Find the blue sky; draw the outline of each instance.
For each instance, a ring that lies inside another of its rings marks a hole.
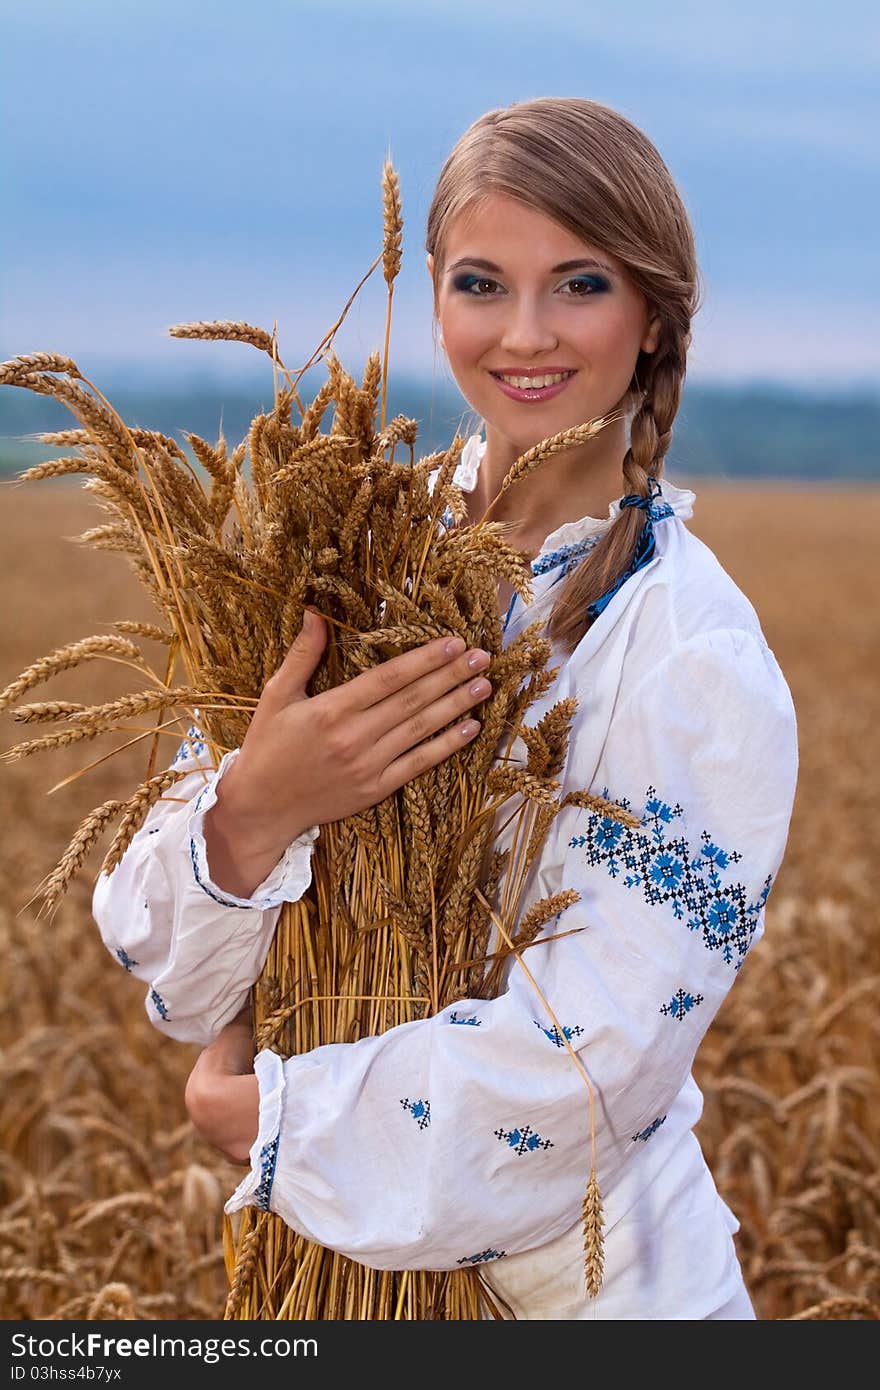
[[[692,216],[705,291],[689,361],[689,379],[709,383],[772,381],[832,388],[880,384],[875,257],[868,255],[878,217],[880,8],[857,0],[719,4],[607,4],[382,0],[377,3],[187,0],[46,0],[40,5],[5,7],[0,74],[3,133],[0,157],[0,357],[43,349],[70,354],[94,381],[136,369],[171,378],[264,372],[256,352],[236,345],[180,342],[167,337],[168,324],[191,319],[243,318],[271,329],[277,317],[282,354],[290,366],[304,363],[381,247],[381,168],[388,149],[400,177],[405,226],[403,267],[395,287],[391,368],[445,377],[442,356],[434,365],[430,295],[423,242],[425,216],[439,167],[458,136],[484,110],[541,95],[580,95],[611,105],[646,130],[671,170]],[[385,286],[378,270],[360,295],[335,343],[350,370],[383,341]]]

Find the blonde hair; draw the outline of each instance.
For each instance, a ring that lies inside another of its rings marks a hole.
[[[692,321],[701,298],[693,232],[688,215],[670,172],[651,141],[619,112],[596,102],[579,98],[543,97],[491,110],[476,120],[457,141],[442,167],[427,216],[426,249],[434,258],[434,328],[437,332],[437,292],[444,266],[446,227],[464,209],[473,210],[492,192],[507,194],[546,214],[574,234],[618,258],[635,287],[644,294],[651,316],[660,316],[659,339],[654,353],[639,353],[626,401],[634,411],[623,469],[628,492],[648,497],[651,477],[660,478],[683,388]],[[565,578],[549,619],[546,633],[570,654],[592,623],[586,608],[608,590],[630,566],[647,518],[643,508],[626,507],[599,541]]]

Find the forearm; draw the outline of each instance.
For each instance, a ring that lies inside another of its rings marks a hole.
[[[263,845],[268,869],[258,868],[247,895],[234,894],[212,881],[205,836],[205,821],[238,757],[238,750],[229,752],[216,772],[206,767],[178,785],[184,804],[172,802],[145,822],[116,871],[99,877],[92,909],[106,945],[124,967],[149,984],[145,1005],[149,1020],[167,1036],[186,1042],[209,1043],[245,1000],[265,961],[283,903],[298,901],[311,881],[311,854],[318,829],[311,829],[290,843]]]
[[[248,1167],[250,1150],[259,1131],[259,1092],[257,1076],[252,1072],[242,1075],[221,1074],[215,1071],[200,1070],[198,1063],[190,1075],[185,1092],[186,1107],[194,1126],[205,1141],[235,1163]]]

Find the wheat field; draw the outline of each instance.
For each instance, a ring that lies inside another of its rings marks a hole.
[[[759,1319],[876,1318],[880,1312],[880,1043],[875,999],[880,975],[880,931],[876,828],[880,804],[873,763],[880,704],[880,615],[876,601],[880,488],[689,481],[673,472],[674,480],[698,495],[690,527],[716,554],[756,607],[769,642],[790,684],[798,716],[801,768],[788,851],[768,902],[765,933],[705,1040],[695,1070],[707,1104],[697,1132],[721,1192],[743,1224],[736,1243]],[[90,885],[102,857],[98,848],[49,923],[25,905],[89,809],[136,786],[145,756],[138,748],[116,756],[49,796],[49,789],[115,744],[112,736],[83,749],[64,749],[0,768],[0,966],[5,984],[0,1032],[0,1317],[7,1319],[101,1318],[220,1319],[228,1288],[221,1243],[221,1207],[243,1172],[200,1142],[185,1113],[182,1090],[198,1049],[162,1038],[144,1014],[142,982],[127,977],[102,946],[89,911]],[[0,626],[0,688],[44,653],[121,618],[151,619],[148,601],[122,559],[65,541],[100,520],[95,504],[77,487],[61,481],[3,488],[6,594]],[[50,681],[40,699],[108,700],[126,692],[131,681],[124,667],[94,663]],[[1,746],[17,743],[22,730],[6,715]]]

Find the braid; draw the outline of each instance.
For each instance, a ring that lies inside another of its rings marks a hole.
[[[634,382],[642,398],[630,426],[630,446],[623,461],[623,475],[630,493],[649,497],[651,479],[662,476],[663,462],[672,438],[672,426],[679,404],[685,371],[686,345],[691,336],[673,331],[654,353],[640,355],[640,361],[647,365],[647,380],[643,389]],[[647,520],[647,513],[640,508],[628,507],[622,510],[606,534],[588,553],[564,583],[547,624],[547,635],[571,654],[593,622],[587,611],[590,604],[608,591],[632,563]]]
[[[668,345],[653,355],[658,361],[648,360],[651,364],[642,402],[632,421],[630,432],[630,446],[623,463],[624,476],[632,491],[645,496],[648,492],[648,476],[662,476],[662,464],[672,439],[672,426],[679,406],[684,376],[684,354],[676,350],[677,345]]]

